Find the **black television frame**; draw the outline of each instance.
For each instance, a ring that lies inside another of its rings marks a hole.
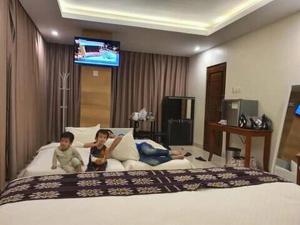
[[[99,67],[114,68],[118,68],[120,65],[120,57],[121,59],[120,52],[120,47],[121,45],[119,41],[107,40],[108,39],[93,38],[81,36],[76,36],[74,37],[73,46],[73,63],[82,66],[90,66]],[[117,44],[118,48],[119,48],[118,53],[119,51],[119,62],[117,66],[111,65],[103,65],[97,64],[81,63],[75,62],[75,58],[76,46],[75,40],[79,38],[92,41],[106,42],[110,42],[111,43]]]

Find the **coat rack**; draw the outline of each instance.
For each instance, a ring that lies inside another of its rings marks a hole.
[[[64,132],[65,131],[67,115],[67,113],[66,115],[68,107],[67,104],[67,93],[70,89],[68,87],[68,79],[70,75],[70,73],[65,73],[67,72],[60,74],[61,81],[62,87],[60,89],[62,92],[62,105],[60,107],[62,110],[62,132]]]

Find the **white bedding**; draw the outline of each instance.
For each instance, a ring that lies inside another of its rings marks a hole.
[[[122,163],[126,171],[129,170],[163,170],[182,169],[192,169],[192,165],[189,160],[185,159],[181,159],[183,160],[172,160],[168,162],[160,164],[161,165],[156,166],[152,166],[143,162],[139,161],[132,160],[128,160]]]
[[[53,153],[55,149],[58,145],[58,143],[51,143],[51,144],[44,146],[39,149],[38,153],[31,163],[20,173],[19,177],[37,176],[44,175],[57,174],[61,174],[65,173],[65,171],[58,167],[57,169],[53,170],[51,168],[52,159]],[[107,167],[106,170],[109,171],[123,171],[125,170],[121,162],[117,160],[113,159],[108,159]],[[85,170],[88,163],[89,155],[89,148],[80,148],[76,147],[76,148],[80,154],[85,164],[83,169]]]
[[[53,153],[54,149],[58,146],[58,143],[51,143],[40,148],[37,155],[27,167],[20,173],[18,177],[38,176],[42,175],[59,174],[66,173],[60,168],[53,170],[51,170],[51,166]],[[189,169],[193,167],[190,161],[186,159],[180,160],[173,160],[162,164],[158,166],[153,167],[140,161],[128,160],[122,163],[120,161],[113,159],[108,159],[108,162],[107,166],[106,171],[113,171],[136,170],[150,170],[181,169]],[[89,149],[85,148],[75,147],[81,155],[85,164],[84,168],[85,170],[88,162],[89,154]],[[151,140],[135,140],[136,143],[145,142],[150,144],[156,148],[165,149],[163,146]]]
[[[68,225],[80,225],[84,224],[93,225],[97,225],[101,224],[108,225],[263,225],[300,225],[300,190],[299,186],[289,183],[272,183],[267,184],[227,189],[207,189],[195,192],[184,192],[167,194],[140,195],[124,197],[100,197],[75,199],[45,200],[27,201],[0,206],[0,225],[59,225],[63,224]]]

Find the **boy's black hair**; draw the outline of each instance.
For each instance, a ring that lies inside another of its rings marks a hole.
[[[109,138],[109,133],[107,129],[99,129],[96,134],[95,139],[97,139],[99,135],[99,134],[103,134],[106,135],[107,139]]]
[[[63,134],[62,132],[60,139],[65,138],[69,139],[70,143],[73,143],[74,139],[74,137],[73,133],[69,132],[64,132]]]
[[[112,130],[108,129],[106,129],[107,131],[108,132],[112,134],[114,134]]]

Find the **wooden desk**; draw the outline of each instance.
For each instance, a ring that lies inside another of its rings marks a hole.
[[[208,148],[210,154],[209,155],[209,159],[207,160],[211,161],[214,153],[214,144],[216,141],[216,132],[226,132],[226,150],[229,146],[230,140],[230,133],[234,134],[241,135],[246,137],[245,146],[245,167],[249,167],[250,163],[251,151],[251,141],[252,137],[264,137],[264,146],[263,163],[263,167],[265,171],[269,171],[269,165],[270,151],[271,141],[272,131],[268,130],[258,130],[248,129],[230,126],[225,125],[221,125],[217,123],[211,123],[208,125],[209,131],[209,139]]]

